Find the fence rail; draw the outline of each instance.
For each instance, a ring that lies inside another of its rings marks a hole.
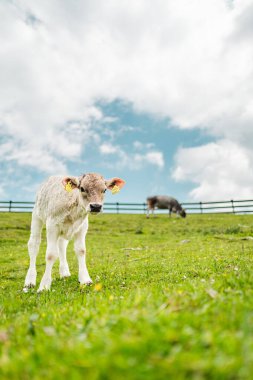
[[[186,210],[188,214],[197,214],[220,213],[231,213],[238,214],[253,213],[253,200],[231,200],[227,201],[203,202],[183,202],[182,205]],[[114,203],[104,203],[104,211],[110,213],[145,213],[147,208],[147,203],[121,203],[118,202]],[[9,200],[11,201],[0,201],[0,212],[31,212],[34,206],[34,202],[29,202],[15,201]],[[166,213],[166,210],[157,210],[158,213]]]

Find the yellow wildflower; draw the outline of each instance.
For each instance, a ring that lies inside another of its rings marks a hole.
[[[101,283],[97,283],[96,285],[95,283],[94,290],[98,292],[101,291],[102,287],[102,284]]]

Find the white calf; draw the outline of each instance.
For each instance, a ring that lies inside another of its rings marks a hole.
[[[60,277],[66,277],[70,276],[66,255],[67,246],[70,239],[74,238],[74,249],[78,260],[79,268],[79,272],[78,279],[81,284],[88,284],[92,283],[86,265],[86,255],[85,238],[88,228],[88,213],[97,214],[102,211],[105,189],[116,191],[123,187],[125,183],[121,178],[114,178],[106,181],[101,175],[94,173],[90,173],[79,177],[66,177],[54,176],[49,178],[42,186],[38,193],[32,216],[31,233],[28,245],[30,260],[30,265],[26,277],[24,291],[28,288],[36,285],[36,258],[38,253],[41,240],[41,231],[44,223],[46,224],[47,236],[46,263],[46,268],[39,287],[38,291],[49,290],[51,285],[52,279],[51,272],[55,261],[59,256],[60,264]]]

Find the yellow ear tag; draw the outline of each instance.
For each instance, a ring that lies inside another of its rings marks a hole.
[[[120,187],[116,185],[115,184],[111,191],[113,195],[119,192],[120,191]]]
[[[71,192],[72,190],[71,182],[70,181],[65,185],[65,189],[67,192]]]

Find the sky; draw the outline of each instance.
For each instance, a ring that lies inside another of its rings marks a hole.
[[[90,172],[100,173],[107,179],[117,176],[127,181],[123,190],[117,195],[107,194],[107,202],[144,202],[147,196],[159,194],[172,195],[182,202],[239,199],[253,199],[253,0],[64,0],[0,0],[0,176],[0,200],[33,201],[40,184],[50,175],[77,175]]]

